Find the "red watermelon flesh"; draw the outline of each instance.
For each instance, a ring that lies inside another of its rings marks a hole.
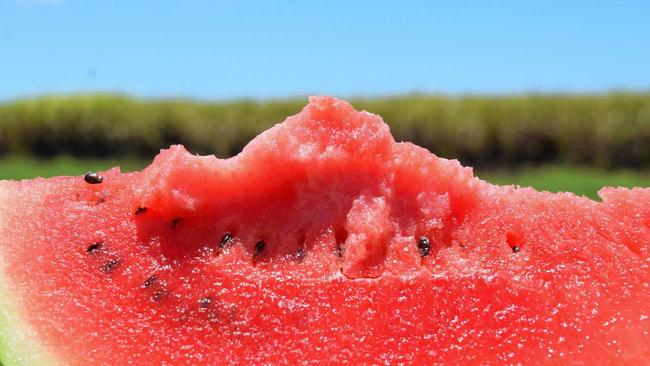
[[[650,362],[650,188],[603,189],[601,203],[567,193],[553,194],[526,189],[494,186],[480,180],[454,160],[444,160],[413,144],[396,142],[379,116],[354,110],[348,103],[329,97],[314,97],[302,112],[258,136],[237,156],[226,160],[192,155],[179,145],[163,151],[145,171],[123,174],[116,169],[101,173],[104,182],[90,185],[79,176],[0,183],[0,359],[5,364],[265,364],[459,364],[644,364]]]

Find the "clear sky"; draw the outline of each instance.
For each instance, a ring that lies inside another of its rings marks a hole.
[[[466,93],[514,93],[524,91],[597,92],[615,89],[650,90],[650,1],[349,1],[327,0],[264,1],[24,0],[0,0],[0,99],[55,92],[116,91],[142,96],[186,96],[206,99],[248,97],[265,98],[327,93],[340,96],[379,95],[413,92]]]

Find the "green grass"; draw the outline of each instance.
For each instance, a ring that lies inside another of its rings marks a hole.
[[[68,157],[61,157],[54,159],[37,159],[25,157],[9,157],[0,159],[0,179],[29,179],[39,177],[48,177],[64,175],[81,175],[88,171],[95,171],[104,170],[119,165],[122,171],[129,171],[140,170],[150,162],[144,160],[128,159],[79,159]]]
[[[629,170],[609,171],[590,168],[565,166],[544,166],[527,168],[519,170],[478,170],[476,174],[483,179],[496,184],[515,184],[523,186],[531,186],[539,190],[546,190],[554,192],[567,191],[597,199],[596,192],[604,186],[645,187],[650,187],[650,172],[641,172]],[[59,175],[80,175],[88,171],[103,170],[120,164],[122,171],[138,170],[149,164],[147,160],[123,159],[104,160],[90,159],[79,159],[64,157],[48,160],[40,160],[22,157],[0,158],[0,179],[24,179],[38,177],[49,177]]]
[[[627,170],[609,171],[583,167],[559,166],[544,166],[542,167],[528,168],[514,171],[506,170],[478,171],[476,174],[483,179],[496,184],[514,184],[522,186],[530,186],[536,189],[554,192],[566,191],[596,199],[598,190],[605,186],[626,187],[650,187],[650,172],[642,172]]]

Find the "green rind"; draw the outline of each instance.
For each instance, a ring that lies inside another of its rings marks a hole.
[[[27,324],[19,317],[18,305],[12,301],[13,296],[6,280],[6,273],[2,270],[6,268],[4,261],[1,239],[5,238],[6,222],[5,216],[8,205],[9,194],[8,190],[9,182],[0,181],[0,365],[7,366],[43,366],[64,364],[44,350],[37,341],[37,337]]]

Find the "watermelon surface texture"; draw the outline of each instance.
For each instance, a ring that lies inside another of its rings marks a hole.
[[[228,159],[192,155],[179,145],[162,151],[143,172],[121,173],[117,168],[92,176],[0,182],[0,359],[4,365],[37,365],[344,364],[649,364],[650,356],[650,188],[601,190],[601,202],[567,193],[556,194],[485,183],[455,160],[446,160],[408,142],[396,142],[379,116],[354,110],[348,103],[331,97],[312,97],[302,112],[256,137],[238,156]]]

